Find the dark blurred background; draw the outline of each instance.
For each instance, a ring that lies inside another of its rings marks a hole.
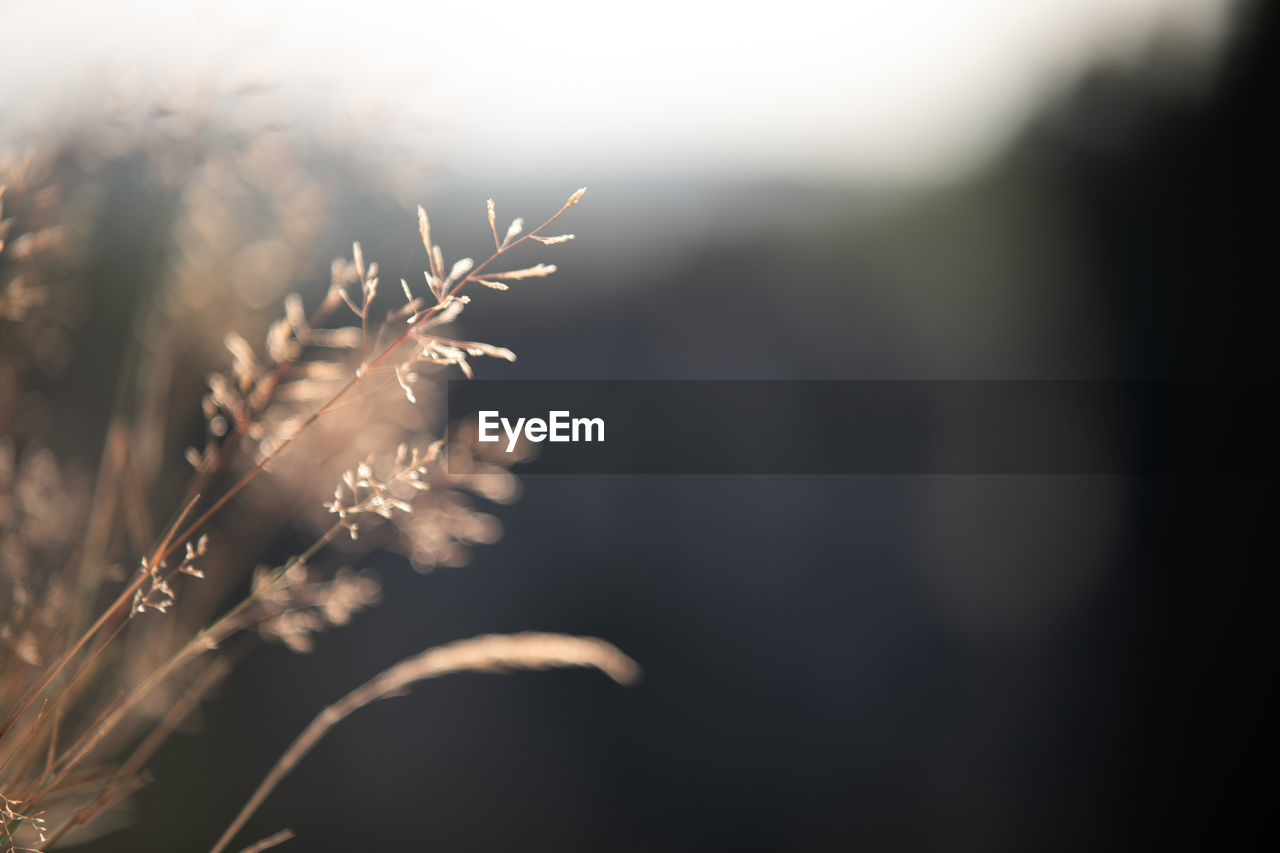
[[[629,690],[586,672],[451,677],[362,710],[326,739],[253,818],[246,840],[289,826],[303,850],[943,850],[1130,849],[1176,838],[1232,847],[1267,825],[1275,741],[1265,685],[1274,680],[1273,477],[556,477],[526,477],[521,502],[497,510],[506,534],[465,567],[418,576],[393,554],[370,557],[385,586],[384,602],[301,657],[275,645],[255,649],[202,711],[199,736],[177,736],[152,763],[157,782],[136,795],[138,820],[85,850],[198,849],[216,837],[284,747],[318,710],[386,666],[431,645],[485,632],[537,629],[607,637],[644,666],[644,682]],[[445,169],[422,198],[449,245],[484,233],[480,202],[494,195],[502,211],[534,218],[583,183],[591,190],[566,227],[579,238],[557,255],[558,276],[488,299],[465,319],[466,333],[516,350],[519,362],[482,366],[486,378],[1083,378],[1256,380],[1259,394],[1272,394],[1277,257],[1276,9],[1259,3],[1244,14],[1210,82],[1191,95],[1164,96],[1141,67],[1098,67],[1052,98],[985,167],[940,185],[896,190],[838,181],[629,173],[628,164],[551,166],[497,186]],[[332,233],[362,240],[389,280],[420,275],[412,207],[373,191],[339,207]]]

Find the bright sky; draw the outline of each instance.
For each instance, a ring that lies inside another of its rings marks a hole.
[[[628,4],[596,0],[273,2],[134,0],[86,3],[0,1],[0,129],[100,103],[108,86],[146,98],[203,84],[226,90],[253,80],[275,84],[266,98],[287,98],[286,112],[303,108],[344,133],[422,135],[433,155],[460,171],[527,171],[530,164],[632,164],[639,174],[713,170],[731,174],[921,180],[954,174],[993,151],[1043,99],[1098,62],[1145,64],[1157,41],[1193,63],[1213,55],[1226,31],[1232,0],[798,0],[771,3],[656,0]]]

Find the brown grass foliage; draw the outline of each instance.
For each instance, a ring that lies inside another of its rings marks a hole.
[[[474,497],[501,503],[516,496],[516,482],[501,464],[464,442],[451,446],[431,435],[443,379],[451,369],[470,376],[477,359],[515,359],[510,350],[450,334],[477,288],[501,291],[556,271],[550,264],[508,264],[515,250],[568,241],[550,227],[583,198],[580,189],[543,222],[527,231],[519,218],[502,230],[492,200],[485,211],[492,245],[481,259],[447,260],[421,207],[416,214],[424,268],[421,279],[388,281],[359,244],[330,265],[327,283],[310,299],[302,294],[300,275],[320,249],[333,192],[301,149],[280,133],[217,134],[190,122],[177,130],[117,131],[109,140],[0,161],[0,850],[44,850],[110,826],[104,816],[148,781],[146,761],[227,673],[237,643],[256,636],[309,652],[317,633],[344,624],[380,599],[377,577],[348,567],[354,546],[395,548],[418,570],[463,564],[470,548],[499,536],[497,520],[476,508]],[[99,286],[86,245],[110,254],[101,223],[136,214],[103,209],[101,184],[112,177],[159,187],[157,257],[138,256],[134,265],[152,283],[120,337],[120,375],[94,442],[100,455],[65,461],[48,446],[75,382],[89,290]],[[636,677],[635,665],[603,640],[541,634],[480,638],[434,649],[391,668],[325,711],[286,753],[214,849],[225,849],[263,798],[329,728],[361,706],[446,672],[592,665],[624,683]],[[258,557],[282,527],[310,534],[311,545],[281,564],[262,564]],[[192,448],[186,412],[199,412],[204,439]],[[227,610],[224,603],[248,572],[249,593]],[[248,848],[264,849],[288,838],[284,831]]]

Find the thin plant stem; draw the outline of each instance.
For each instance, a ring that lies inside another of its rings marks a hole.
[[[46,790],[62,779],[84,760],[101,741],[144,698],[170,675],[200,655],[217,647],[237,618],[265,592],[282,579],[289,568],[307,564],[336,534],[347,527],[346,522],[341,520],[333,525],[300,556],[281,569],[269,583],[254,591],[211,625],[199,633],[167,661],[151,673],[133,689],[119,699],[116,705],[82,736],[64,759],[56,773],[41,786],[40,790]]]
[[[469,671],[501,672],[513,669],[543,669],[559,667],[594,667],[624,685],[635,683],[639,675],[639,666],[614,646],[596,638],[529,632],[512,635],[485,635],[433,648],[401,661],[351,692],[319,714],[283,753],[226,830],[211,849],[210,853],[222,853],[265,799],[332,728],[355,711],[377,700],[403,694],[406,689],[417,682],[456,672]]]

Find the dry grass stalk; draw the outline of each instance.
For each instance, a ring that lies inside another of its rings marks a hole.
[[[564,667],[590,667],[598,669],[620,684],[631,685],[639,678],[640,670],[637,664],[611,644],[596,638],[529,632],[512,635],[485,635],[426,650],[395,665],[351,692],[319,714],[281,756],[223,835],[213,847],[210,853],[222,853],[270,793],[298,764],[333,727],[360,708],[381,699],[402,695],[407,688],[421,681],[457,672],[502,672],[519,669],[536,670]]]
[[[258,853],[279,845],[293,838],[294,834],[291,830],[283,829],[242,849],[239,853]]]

